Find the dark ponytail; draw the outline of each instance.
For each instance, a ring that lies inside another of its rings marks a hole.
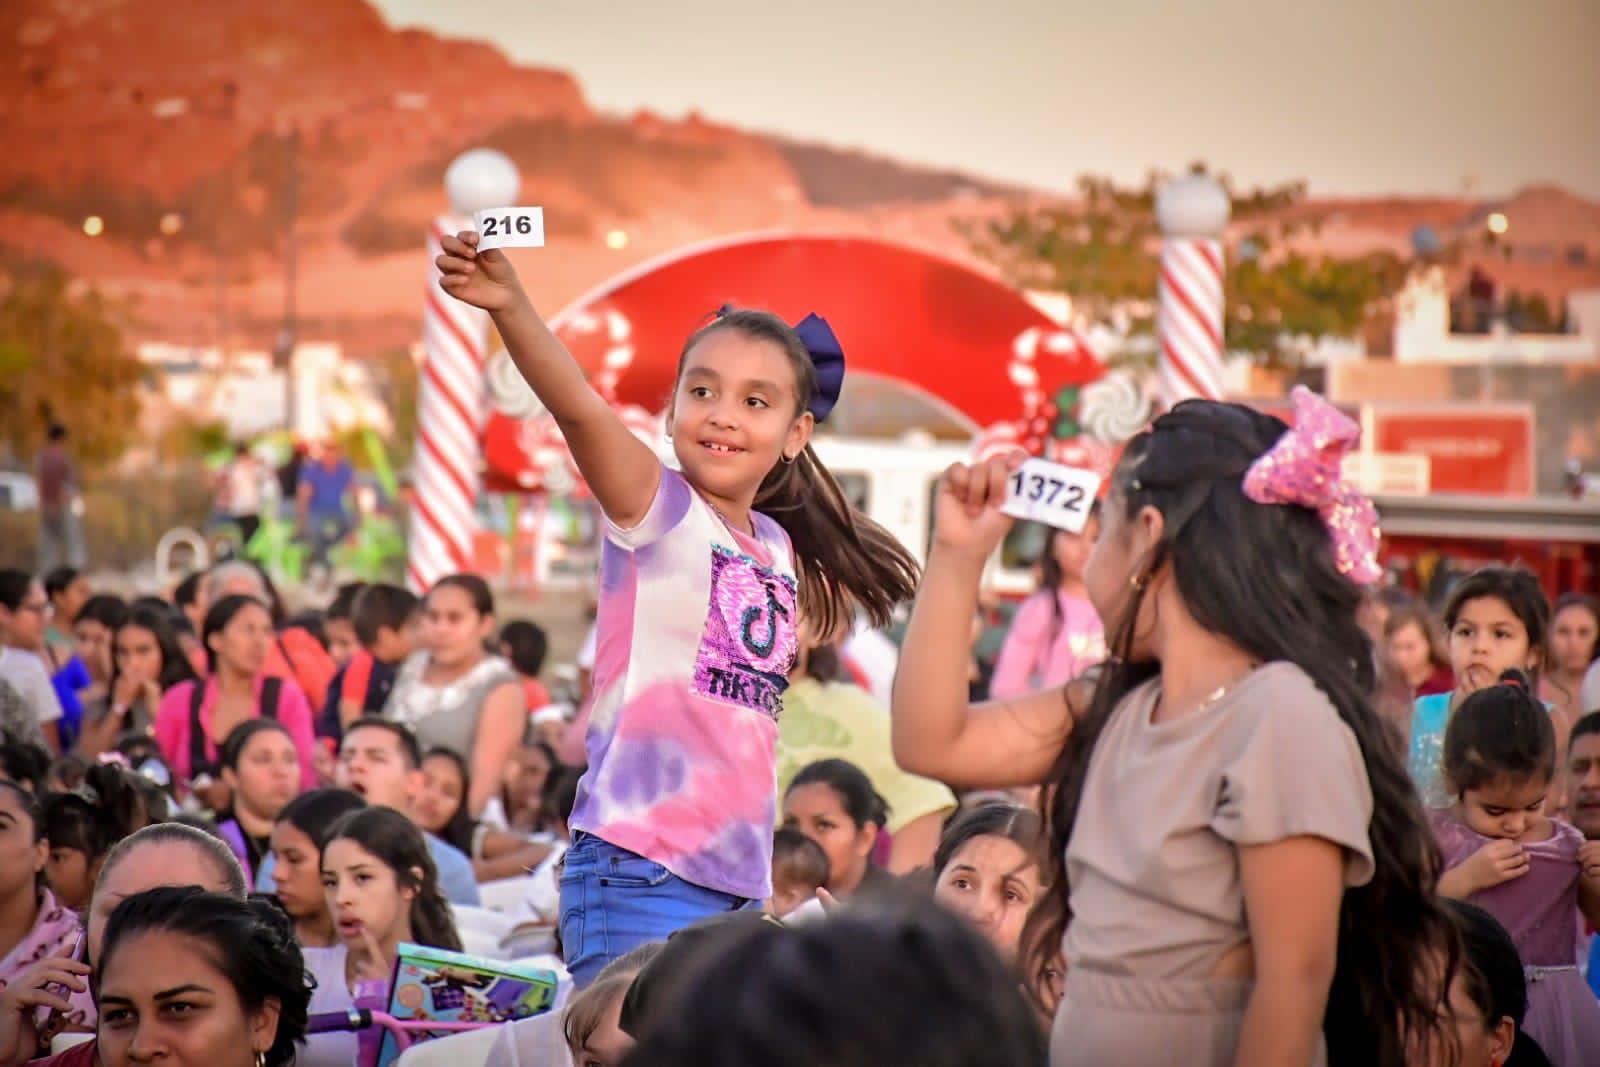
[[[766,476],[756,494],[753,507],[782,525],[793,545],[800,581],[800,609],[818,634],[831,635],[850,621],[854,604],[878,627],[888,625],[896,605],[914,595],[919,572],[915,559],[891,534],[851,506],[836,481],[809,445],[791,462],[780,462]],[[743,309],[726,312],[691,336],[680,355],[678,375],[693,345],[717,330],[735,330],[749,339],[773,343],[784,352],[795,376],[798,411],[805,411],[818,390],[813,360],[792,327],[771,312]]]
[[[1330,1063],[1401,1067],[1408,1044],[1439,1029],[1439,973],[1417,961],[1442,960],[1446,985],[1459,960],[1458,939],[1434,892],[1439,856],[1414,787],[1369,700],[1376,680],[1372,645],[1356,619],[1362,591],[1337,569],[1330,533],[1317,513],[1305,507],[1255,503],[1241,489],[1246,470],[1288,429],[1282,421],[1239,405],[1193,400],[1177,405],[1129,442],[1114,477],[1110,506],[1129,518],[1150,506],[1163,514],[1165,533],[1135,577],[1153,575],[1168,567],[1186,608],[1202,627],[1229,640],[1262,664],[1282,660],[1300,666],[1327,698],[1358,742],[1375,805],[1368,829],[1376,870],[1367,885],[1345,889],[1340,909],[1337,963],[1323,1023]],[[1107,621],[1110,659],[1099,674],[1088,709],[1076,717],[1044,792],[1049,833],[1047,881],[1053,886],[1029,949],[1030,975],[1038,977],[1054,957],[1072,913],[1064,860],[1095,746],[1122,698],[1158,673],[1158,663],[1133,661],[1135,628],[1149,585],[1138,581],[1120,619]]]
[[[1497,684],[1477,691],[1468,696],[1450,716],[1443,741],[1441,760],[1442,773],[1453,794],[1480,789],[1503,777],[1520,782],[1555,779],[1557,754],[1556,736],[1549,712],[1533,693],[1529,675],[1517,670],[1506,670]]]
[[[328,846],[340,839],[351,840],[390,868],[395,874],[398,886],[414,890],[410,913],[411,932],[416,943],[460,952],[462,948],[450,908],[440,887],[438,872],[421,832],[407,817],[390,808],[371,806],[350,813],[336,823],[322,846],[325,858]]]
[[[91,868],[105,857],[113,846],[152,821],[134,775],[113,764],[94,763],[88,766],[81,783],[70,791],[48,795],[43,807],[44,834],[54,848],[65,848],[83,852]]]

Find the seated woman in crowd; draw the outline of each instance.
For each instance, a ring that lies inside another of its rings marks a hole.
[[[90,903],[85,939],[86,959],[99,960],[108,917],[125,897],[161,886],[194,885],[242,900],[247,896],[243,872],[223,841],[194,828],[170,822],[147,826],[114,846],[104,861]],[[35,1029],[36,1009],[50,1010],[70,1028],[93,1028],[96,1010],[89,994],[89,966],[65,952],[39,960],[0,993],[0,1067],[16,1067],[47,1051],[49,1036]],[[38,1061],[37,1067],[91,1067],[97,1063],[96,1043],[91,1041]]]
[[[1024,923],[1044,887],[1042,864],[1043,831],[1039,816],[1031,810],[1009,804],[985,804],[962,812],[948,825],[935,856],[935,900],[973,923],[1007,962],[1017,963]]]
[[[357,1004],[382,1008],[388,1002],[389,984],[401,941],[460,951],[462,947],[450,909],[439,887],[437,871],[420,831],[407,817],[390,808],[370,807],[347,814],[335,825],[321,851],[322,880],[342,951],[311,962],[318,986],[344,992],[343,1003],[323,1007],[319,997],[319,1011],[339,1010]],[[358,1041],[364,1055],[370,1055],[380,1035],[365,1032]]]
[[[303,793],[291,800],[279,813],[273,825],[270,841],[274,865],[274,895],[294,923],[296,937],[307,954],[332,948],[339,942],[322,881],[321,856],[323,843],[335,824],[345,816],[366,806],[359,796],[347,789],[323,788]]]
[[[78,912],[86,908],[106,855],[115,844],[153,821],[134,775],[113,764],[95,764],[87,767],[83,782],[71,792],[50,794],[43,804],[44,832],[50,847],[45,876],[59,903]]]
[[[467,803],[468,815],[481,817],[491,798],[500,790],[503,771],[522,741],[526,728],[526,710],[520,678],[506,661],[485,651],[485,642],[494,630],[494,600],[487,584],[476,575],[445,576],[432,587],[424,603],[424,648],[404,662],[386,708],[386,717],[412,728],[423,750],[439,747],[449,748],[469,763],[472,784]]]
[[[86,706],[77,751],[91,758],[115,747],[124,736],[148,734],[165,693],[181,683],[195,681],[196,675],[183,651],[169,611],[145,604],[136,604],[112,636],[112,659],[107,694]]]
[[[300,791],[302,774],[295,743],[280,721],[256,718],[237,725],[228,735],[220,750],[221,777],[229,792],[230,806],[217,827],[244,868],[248,882],[255,885],[255,876],[270,848],[274,823],[279,813]]]
[[[531,834],[551,831],[553,818],[544,802],[547,783],[553,774],[562,766],[553,748],[545,741],[535,740],[521,746],[516,753],[515,762],[507,775],[500,800],[505,818],[505,828],[512,831]]]
[[[261,602],[269,612],[272,630],[264,664],[265,675],[295,682],[315,708],[322,708],[336,667],[323,642],[305,626],[288,619],[277,591],[268,575],[253,562],[235,559],[219,564],[206,572],[199,585],[195,607],[196,627],[203,629],[203,622],[211,607],[226,597],[234,595],[250,596]]]
[[[886,804],[862,771],[846,760],[826,759],[805,766],[793,778],[783,798],[783,826],[800,831],[817,842],[828,856],[830,867],[826,891],[841,902],[859,894],[878,892],[894,885],[895,878],[873,862],[872,855],[889,814]]]
[[[1438,625],[1427,605],[1417,600],[1392,606],[1384,624],[1384,649],[1388,660],[1403,678],[1413,700],[1425,696],[1451,692],[1455,686],[1455,679]]]
[[[36,797],[11,781],[0,781],[0,916],[9,921],[0,921],[0,989],[11,985],[41,959],[70,954],[81,936],[81,924],[75,912],[60,902],[43,880],[50,853],[43,815]]]
[[[802,626],[802,649],[784,698],[777,752],[778,788],[783,793],[801,767],[829,758],[844,759],[862,771],[885,801],[889,815],[884,827],[891,837],[886,863],[889,873],[902,874],[929,866],[945,819],[956,806],[955,794],[941,782],[907,773],[896,764],[891,751],[891,726],[888,708],[868,690],[850,680],[835,645],[813,642]]]
[[[166,761],[181,782],[186,782],[202,802],[215,810],[226,809],[227,788],[220,780],[219,750],[222,742],[241,722],[263,718],[280,720],[293,740],[301,768],[301,783],[312,784],[317,780],[311,762],[315,742],[311,710],[305,694],[291,681],[267,676],[264,663],[273,639],[270,616],[264,604],[249,596],[228,595],[207,610],[202,634],[211,674],[204,682],[187,682],[174,687],[162,699],[154,730]]]
[[[1463,901],[1448,899],[1444,903],[1460,933],[1463,952],[1444,1004],[1457,1046],[1450,1059],[1439,1048],[1413,1058],[1416,1063],[1450,1062],[1463,1067],[1549,1067],[1550,1061],[1538,1044],[1521,1029],[1529,1003],[1523,964],[1511,935],[1496,919],[1483,909]]]
[[[283,916],[269,902],[243,901],[190,886],[153,889],[128,897],[112,912],[95,972],[99,1006],[99,1058],[104,1067],[128,1067],[170,1060],[209,1067],[285,1067],[296,1062],[297,1047],[306,1032],[309,995],[303,961]]]
[[[59,727],[62,711],[46,662],[39,654],[44,645],[44,627],[51,608],[42,586],[27,573],[12,569],[0,570],[0,680],[8,683],[22,696],[29,713],[21,739],[40,744],[55,753],[61,750]]]
[[[76,745],[84,720],[86,707],[107,697],[112,666],[111,636],[128,617],[128,606],[122,598],[98,593],[87,600],[72,620],[73,655],[55,674],[53,680],[63,711],[60,734],[64,750]]]
[[[466,805],[469,789],[466,762],[454,750],[436,747],[425,755],[422,762],[422,784],[416,795],[413,814],[422,829],[441,838],[471,858],[474,874],[479,883],[525,874],[538,865],[551,851],[551,843],[531,841],[527,836],[493,828],[470,818]]]

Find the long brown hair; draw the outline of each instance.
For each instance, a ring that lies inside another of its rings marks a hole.
[[[1241,490],[1244,473],[1287,429],[1282,421],[1241,406],[1192,400],[1178,405],[1129,443],[1116,475],[1112,504],[1131,517],[1148,505],[1163,513],[1166,532],[1142,570],[1151,575],[1168,565],[1185,606],[1199,624],[1233,642],[1260,662],[1286,661],[1298,665],[1324,693],[1359,744],[1374,803],[1368,831],[1376,870],[1368,883],[1344,890],[1339,917],[1337,965],[1323,1019],[1329,1062],[1401,1067],[1409,1041],[1436,1032],[1441,995],[1459,964],[1459,941],[1435,894],[1440,859],[1415,789],[1371,704],[1375,667],[1371,643],[1356,620],[1361,591],[1336,569],[1331,541],[1321,518],[1309,508],[1252,503]],[[1146,594],[1141,583],[1107,637],[1112,657],[1097,679],[1092,702],[1076,719],[1046,784],[1043,801],[1049,834],[1050,892],[1031,932],[1029,962],[1035,973],[1060,942],[1072,915],[1064,861],[1094,750],[1122,698],[1159,672],[1158,663],[1132,661],[1135,626]],[[1443,961],[1443,982],[1424,965],[1429,960]]]
[[[831,634],[850,620],[853,603],[877,626],[887,625],[897,604],[913,596],[920,571],[913,557],[891,534],[851,506],[835,480],[809,445],[791,462],[780,462],[769,471],[758,490],[752,507],[781,524],[791,540],[798,566],[801,610],[818,634]],[[747,338],[776,344],[785,354],[795,378],[797,413],[806,411],[818,388],[814,365],[808,351],[791,326],[766,310],[730,310],[695,332],[683,346],[676,377],[681,377],[688,354],[699,341],[718,330],[735,330]]]

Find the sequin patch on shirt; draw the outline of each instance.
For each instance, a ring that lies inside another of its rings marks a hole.
[[[722,546],[713,546],[710,605],[696,660],[693,686],[696,693],[710,699],[761,711],[775,718],[780,714],[787,676],[796,654],[797,589],[794,580]]]

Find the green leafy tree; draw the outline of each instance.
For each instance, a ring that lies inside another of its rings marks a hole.
[[[119,457],[138,431],[140,406],[137,389],[144,370],[125,344],[117,312],[93,289],[83,289],[57,269],[18,272],[0,298],[0,441],[19,457],[34,455],[50,422],[60,422],[69,431],[73,452],[84,465],[95,466]]]
[[[1403,280],[1404,263],[1388,253],[1343,261],[1290,251],[1290,239],[1321,222],[1303,207],[1307,186],[1302,182],[1239,191],[1225,174],[1217,179],[1230,196],[1234,230],[1243,232],[1226,257],[1224,330],[1227,346],[1270,364],[1294,362],[1294,336],[1354,336],[1375,308],[1392,296]],[[1151,173],[1141,188],[1121,188],[1107,178],[1085,176],[1078,181],[1079,199],[1074,204],[1021,208],[1002,220],[966,230],[977,251],[1020,286],[1070,295],[1075,310],[1092,322],[1119,321],[1135,333],[1154,330],[1161,236],[1155,213],[1155,198],[1165,176]]]

